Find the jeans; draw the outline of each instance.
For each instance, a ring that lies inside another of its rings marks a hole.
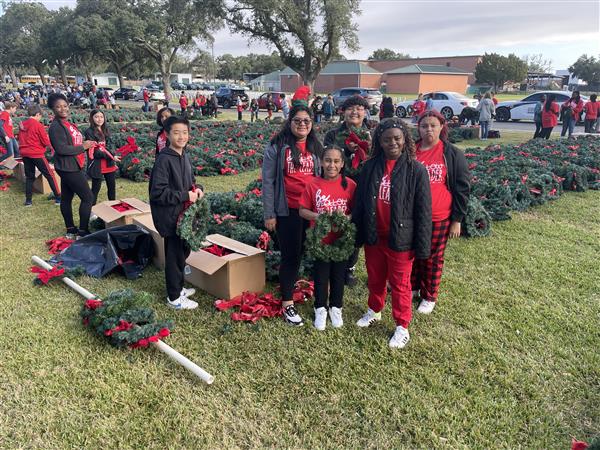
[[[0,157],[0,163],[11,156],[14,156],[14,158],[18,158],[20,156],[19,149],[18,140],[17,142],[16,138],[11,138],[8,143],[5,143],[5,146],[8,152]]]
[[[576,123],[576,119],[574,118],[570,118],[570,119],[563,121],[563,124],[561,133],[561,137],[564,137],[568,129],[568,137],[571,137],[574,131],[574,130]]]
[[[585,133],[593,133],[594,131],[594,125],[596,121],[596,119],[586,119],[585,122]]]
[[[540,122],[535,122],[536,128],[533,138],[537,138],[541,137],[542,127],[542,123]]]
[[[481,138],[483,139],[487,139],[489,131],[489,121],[480,121],[481,131]]]

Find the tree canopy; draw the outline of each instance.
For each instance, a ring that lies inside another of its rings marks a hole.
[[[568,68],[569,72],[578,78],[586,82],[591,86],[596,86],[600,84],[600,54],[598,60],[593,56],[588,56],[585,54],[577,58],[579,59]]]
[[[495,53],[486,53],[476,67],[475,72],[475,76],[478,83],[488,83],[493,85],[495,91],[507,82],[520,82],[526,78],[527,74],[527,63],[512,53],[507,56],[503,56]]]
[[[368,58],[370,60],[389,60],[406,59],[410,58],[410,55],[406,53],[396,52],[394,50],[387,48],[381,48],[374,51]]]

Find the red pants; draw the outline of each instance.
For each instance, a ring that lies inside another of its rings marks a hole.
[[[432,227],[431,254],[429,258],[424,260],[417,259],[415,262],[411,282],[413,290],[419,290],[421,299],[429,301],[436,302],[438,297],[438,291],[441,280],[444,263],[444,254],[449,234],[450,220],[444,220],[439,222],[433,222]]]
[[[365,259],[368,277],[368,286],[369,292],[368,305],[371,310],[379,312],[385,307],[388,280],[391,287],[392,309],[392,315],[397,325],[408,328],[412,315],[412,300],[410,279],[414,256],[413,251],[397,252],[390,249],[386,243],[379,242],[372,246],[365,245]]]

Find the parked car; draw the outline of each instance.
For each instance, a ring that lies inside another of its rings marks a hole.
[[[359,95],[367,100],[368,103],[372,110],[379,106],[383,100],[383,96],[381,92],[374,88],[348,87],[346,88],[342,88],[335,91],[332,94],[335,105],[339,108],[345,100],[355,95]]]
[[[163,91],[158,89],[159,88],[150,88],[146,87],[150,95],[150,101],[164,101],[165,99],[165,95]],[[134,100],[137,101],[143,101],[143,89],[139,91],[135,94]]]
[[[180,83],[176,81],[174,81],[170,83],[172,89],[181,91],[182,90],[187,90],[187,88],[186,84]]]
[[[259,111],[261,109],[266,110],[267,101],[267,97],[270,93],[272,96],[272,100],[275,106],[275,112],[279,111],[281,108],[281,101],[280,97],[279,97],[282,92],[269,92],[261,95],[257,99],[259,107]]]
[[[496,106],[496,121],[505,122],[511,120],[515,121],[522,120],[534,121],[534,111],[536,103],[542,100],[541,99],[542,95],[547,95],[554,94],[556,98],[556,102],[560,105],[571,98],[572,93],[568,91],[539,91],[527,96],[521,100],[517,101],[507,101],[499,102]],[[590,99],[586,96],[581,95],[581,99],[585,102]],[[583,121],[583,113],[581,119]]]
[[[247,105],[249,101],[249,98],[244,89],[239,88],[221,87],[216,91],[216,95],[218,104],[224,108],[229,108],[237,104],[237,97],[240,96],[244,105]]]
[[[433,108],[438,111],[449,121],[454,115],[459,115],[466,106],[476,108],[478,104],[478,100],[469,98],[462,94],[455,92],[431,92],[423,95],[423,100],[425,101],[431,97],[433,102]],[[396,115],[402,118],[412,115],[412,106],[417,99],[398,103],[396,107]]]
[[[138,91],[136,89],[130,88],[124,87],[126,88],[120,88],[115,91],[114,94],[115,99],[120,99],[127,100],[134,99]]]

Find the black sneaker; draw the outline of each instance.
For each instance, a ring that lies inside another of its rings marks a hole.
[[[32,201],[30,200],[26,200],[24,204],[25,207],[31,207],[32,205]]]
[[[345,285],[351,288],[355,286],[357,284],[357,280],[355,276],[354,275],[354,271],[350,269],[347,269],[345,275],[345,280],[344,278]]]
[[[282,315],[285,322],[291,325],[296,326],[301,326],[304,324],[303,320],[297,311],[293,304],[284,308]]]

